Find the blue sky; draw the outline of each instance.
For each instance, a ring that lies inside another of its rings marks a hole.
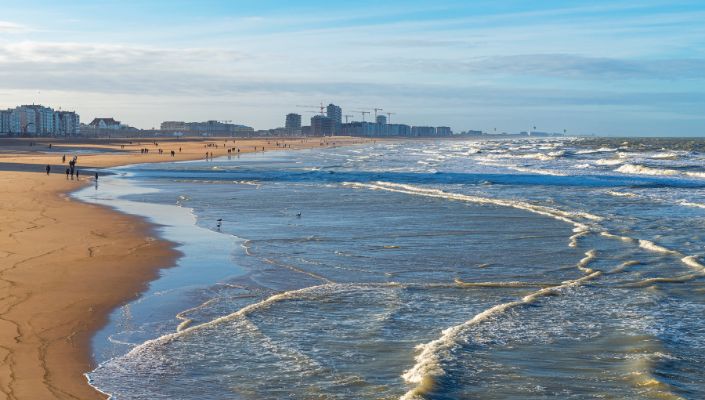
[[[378,108],[394,113],[391,121],[420,125],[449,125],[456,130],[477,129],[515,132],[535,126],[543,131],[564,131],[575,134],[705,136],[705,5],[702,1],[541,1],[373,1],[340,2],[322,1],[27,1],[4,0],[0,8],[0,108],[35,102],[79,111],[84,121],[97,116],[111,116],[132,125],[149,129],[164,120],[232,120],[259,128],[280,127],[287,112],[301,112],[307,117],[313,115],[294,105],[334,102],[359,119],[351,110]]]

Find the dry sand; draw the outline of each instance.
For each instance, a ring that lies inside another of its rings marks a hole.
[[[325,138],[325,140],[249,140],[215,139],[190,141],[158,139],[159,147],[149,140],[91,140],[79,141],[41,140],[30,146],[30,140],[0,139],[0,313],[0,399],[97,399],[106,397],[87,384],[84,374],[93,368],[90,345],[91,336],[105,324],[110,311],[139,295],[150,281],[158,276],[160,269],[172,266],[178,254],[172,244],[155,237],[149,224],[138,218],[121,214],[110,209],[71,200],[66,194],[94,181],[85,171],[79,181],[66,179],[61,157],[65,150],[67,163],[76,149],[106,151],[111,153],[78,154],[78,167],[107,167],[134,163],[202,159],[207,151],[215,156],[227,155],[227,148],[240,148],[241,152],[283,149],[285,144],[293,149],[360,143],[360,138]],[[46,164],[53,166],[48,177],[44,170]],[[141,154],[139,148],[150,148],[149,154]],[[54,153],[44,154],[51,142]],[[165,154],[157,154],[160,147]]]

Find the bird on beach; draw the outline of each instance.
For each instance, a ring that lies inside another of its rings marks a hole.
[[[296,214],[296,217],[299,218],[301,217],[302,213],[300,212]]]
[[[218,230],[220,230],[222,223],[222,218],[218,219],[217,220],[217,226]]]

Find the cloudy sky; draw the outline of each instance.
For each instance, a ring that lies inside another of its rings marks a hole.
[[[419,125],[449,125],[455,130],[477,129],[513,132],[532,128],[581,134],[704,136],[705,130],[705,7],[704,1],[450,1],[327,1],[103,0],[99,1],[3,0],[0,6],[0,108],[31,102],[78,111],[85,122],[97,116],[112,117],[137,127],[150,128],[165,120],[230,120],[260,129],[282,126],[286,112],[300,112],[309,118],[309,109],[294,106],[334,102],[359,119],[352,110],[380,108],[393,113],[391,121]]]

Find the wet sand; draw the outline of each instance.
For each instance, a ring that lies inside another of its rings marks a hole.
[[[345,138],[270,140],[209,139],[205,140],[158,139],[158,146],[146,139],[64,141],[58,140],[0,139],[0,251],[0,375],[0,397],[11,399],[89,399],[106,397],[87,384],[84,374],[93,368],[90,345],[91,336],[106,323],[108,315],[113,309],[138,296],[159,273],[159,269],[171,267],[179,255],[170,243],[155,237],[151,226],[143,220],[105,208],[72,200],[67,193],[94,182],[93,175],[83,168],[100,168],[136,163],[204,159],[206,150],[215,157],[227,155],[227,149],[240,148],[240,153],[265,150],[294,149],[361,143],[360,138]],[[60,161],[64,153],[67,162],[77,153],[81,180],[66,179],[65,171],[67,164]],[[51,164],[51,172],[48,176],[43,169]],[[149,148],[149,154],[141,154],[140,148]]]

